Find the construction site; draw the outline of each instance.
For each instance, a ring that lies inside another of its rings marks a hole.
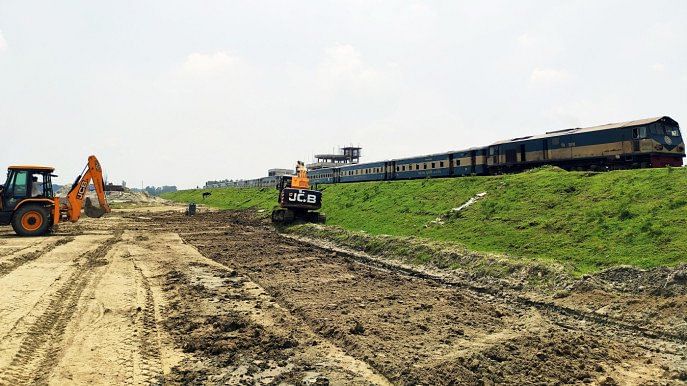
[[[687,1],[405,0],[401,1],[315,0],[59,2],[0,1],[0,167],[6,178],[0,181],[0,386],[47,385],[494,386],[498,385],[687,386],[687,136]]]
[[[546,164],[520,173],[395,180],[403,160],[385,161],[392,166],[359,162],[360,148],[347,148],[342,155],[318,155],[313,165],[298,161],[294,170],[271,171],[268,186],[243,184],[168,192],[159,197],[104,182],[105,169],[93,155],[73,183],[54,191],[55,167],[30,165],[11,166],[0,191],[0,273],[0,384],[78,384],[471,385],[522,384],[675,385],[687,382],[687,265],[684,257],[687,168],[653,166],[626,170],[572,171]],[[453,154],[413,157],[431,171],[453,163]],[[603,127],[608,137],[614,129],[640,133],[642,125],[674,121],[662,118]],[[682,138],[659,159],[682,164]],[[548,152],[545,163],[557,162]]]
[[[260,206],[249,209],[219,210],[200,205],[191,216],[186,205],[119,192],[120,207],[103,216],[58,225],[48,237],[18,237],[8,227],[0,233],[0,341],[0,383],[9,385],[30,384],[223,384],[367,385],[532,384],[662,385],[683,384],[687,379],[687,266],[647,269],[619,267],[576,278],[532,264],[509,268],[507,275],[453,265],[411,263],[391,253],[368,253],[363,249],[274,226]]]

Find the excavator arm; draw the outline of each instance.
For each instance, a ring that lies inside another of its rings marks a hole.
[[[65,214],[68,220],[75,223],[80,217],[82,208],[86,201],[86,214],[90,217],[99,217],[111,211],[105,197],[104,182],[101,165],[95,156],[89,156],[87,165],[82,173],[76,180],[67,196],[67,201],[61,211]],[[100,206],[99,209],[90,205],[90,200],[86,198],[88,192],[88,188],[91,181],[95,188]]]
[[[309,180],[307,176],[307,169],[302,161],[298,161],[296,167],[296,175],[292,177],[291,187],[298,189],[310,189]]]

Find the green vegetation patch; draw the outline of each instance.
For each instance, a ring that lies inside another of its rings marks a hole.
[[[496,176],[341,184],[322,186],[324,206],[328,225],[335,225],[349,231],[363,231],[370,235],[410,236],[463,246],[473,251],[501,254],[548,263],[560,263],[576,274],[591,273],[610,266],[631,265],[645,268],[676,265],[687,261],[687,168],[673,168],[618,171],[604,173],[566,172],[557,168],[547,167],[519,174]],[[205,204],[228,209],[258,208],[271,210],[276,205],[277,193],[275,189],[215,189]],[[174,200],[202,202],[199,190],[171,193],[164,197]],[[487,194],[469,207],[459,212],[451,211],[482,192]]]
[[[236,210],[241,209],[271,210],[277,205],[278,191],[274,188],[247,188],[243,189],[233,188],[217,188],[213,189],[196,189],[179,191],[171,193],[163,193],[161,197],[175,202],[203,204],[215,208]],[[202,194],[206,192],[212,193],[204,199]]]

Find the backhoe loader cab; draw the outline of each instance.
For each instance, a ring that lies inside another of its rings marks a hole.
[[[52,227],[54,212],[52,208],[55,203],[52,181],[54,168],[41,166],[10,166],[8,170],[6,182],[0,189],[0,225],[12,225],[16,232],[21,235],[40,235],[45,233]]]
[[[53,226],[64,220],[75,222],[80,218],[82,209],[85,203],[86,214],[90,217],[100,217],[105,213],[109,213],[110,209],[105,197],[101,166],[95,156],[90,156],[82,174],[78,176],[63,202],[54,194],[52,180],[54,168],[42,166],[12,166],[8,168],[7,180],[0,188],[0,225],[11,225],[17,234],[23,236],[40,236],[49,232]],[[100,206],[99,208],[92,206],[86,195],[91,181],[95,188]]]

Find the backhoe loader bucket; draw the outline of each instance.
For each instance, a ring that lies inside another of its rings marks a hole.
[[[91,199],[87,197],[85,201],[84,209],[84,213],[89,217],[94,218],[100,218],[106,213],[104,209],[97,207],[92,204]]]

